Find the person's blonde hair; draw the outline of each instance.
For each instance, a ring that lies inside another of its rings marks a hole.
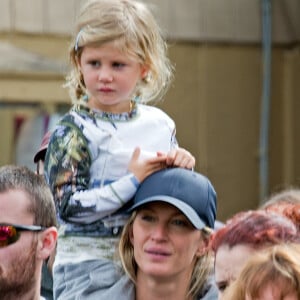
[[[212,274],[213,266],[213,260],[212,253],[207,248],[204,254],[200,257],[196,257],[194,266],[190,281],[190,284],[187,296],[191,296],[192,299],[195,299],[203,290],[207,284],[209,279]],[[121,237],[119,243],[119,256],[123,267],[125,271],[131,280],[136,284],[137,265],[134,256],[134,250],[132,244],[130,240],[130,233],[132,229],[133,223],[138,212],[134,211],[126,224],[123,229]],[[208,245],[209,237],[211,232],[207,230],[201,230],[201,234],[204,241],[206,245]]]
[[[236,281],[232,283],[225,292],[222,299],[227,300],[236,299],[234,300],[257,299],[260,295],[260,294],[267,285],[271,284],[281,289],[280,292],[280,299],[292,292],[296,292],[298,299],[300,299],[300,244],[282,244],[270,247],[265,250],[261,250],[251,257],[242,270]]]
[[[159,101],[169,87],[173,74],[173,69],[167,54],[167,46],[160,29],[156,21],[149,8],[144,4],[140,2],[132,0],[88,0],[82,7],[78,16],[75,33],[70,46],[70,53],[71,69],[67,77],[65,86],[69,88],[69,92],[73,103],[81,103],[82,98],[86,96],[87,94],[82,75],[79,69],[78,63],[84,46],[100,46],[108,42],[114,42],[118,49],[148,68],[148,75],[137,84],[132,100],[139,101],[142,103],[146,103],[150,101]]]
[[[300,189],[298,188],[288,188],[283,190],[282,190],[273,194],[262,204],[260,208],[263,209],[267,209],[270,207],[275,206],[279,204],[285,203],[290,204],[300,204]]]

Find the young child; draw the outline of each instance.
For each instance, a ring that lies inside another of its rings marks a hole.
[[[159,101],[166,91],[172,79],[172,67],[166,54],[167,48],[159,27],[149,9],[142,3],[130,0],[94,0],[85,2],[78,17],[76,32],[70,50],[71,70],[66,80],[74,106],[61,120],[52,134],[46,155],[45,166],[45,176],[53,193],[61,226],[54,268],[54,298],[69,299],[82,296],[86,300],[97,288],[98,276],[104,276],[100,269],[102,263],[111,261],[119,234],[125,222],[124,206],[134,195],[141,182],[150,174],[167,167],[194,168],[195,158],[187,151],[178,147],[175,135],[175,125],[172,119],[161,110],[145,104],[151,101]]]

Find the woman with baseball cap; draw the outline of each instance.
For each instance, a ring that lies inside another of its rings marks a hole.
[[[119,251],[122,264],[128,276],[123,282],[118,284],[119,289],[118,293],[123,295],[123,299],[189,299],[217,299],[217,290],[212,281],[212,257],[208,249],[208,242],[210,233],[214,225],[216,214],[216,193],[209,180],[200,174],[186,169],[178,168],[171,168],[154,173],[145,180],[137,191],[132,207],[128,210],[132,213],[123,231],[119,246]]]

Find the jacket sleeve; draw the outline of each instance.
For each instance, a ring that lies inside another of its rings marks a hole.
[[[133,197],[139,185],[138,181],[133,174],[129,174],[113,182],[102,187],[89,188],[90,176],[91,158],[86,140],[81,131],[73,125],[59,124],[56,128],[51,137],[46,154],[45,163],[45,177],[50,187],[53,194],[57,210],[61,219],[68,221],[76,222],[86,224],[94,222],[116,211]]]

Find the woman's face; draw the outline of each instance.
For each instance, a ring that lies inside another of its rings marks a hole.
[[[227,245],[223,245],[216,251],[215,262],[215,278],[219,293],[219,299],[222,299],[222,295],[225,290],[238,276],[241,270],[247,261],[250,256],[254,253],[254,249],[247,245],[237,245],[231,248]]]
[[[134,254],[135,260],[138,266],[138,276],[147,276],[172,279],[175,276],[184,276],[185,279],[190,277],[192,272],[196,256],[203,255],[204,243],[201,234],[177,208],[169,204],[161,202],[153,202],[144,206],[138,211],[131,230],[130,237],[134,250]]]

